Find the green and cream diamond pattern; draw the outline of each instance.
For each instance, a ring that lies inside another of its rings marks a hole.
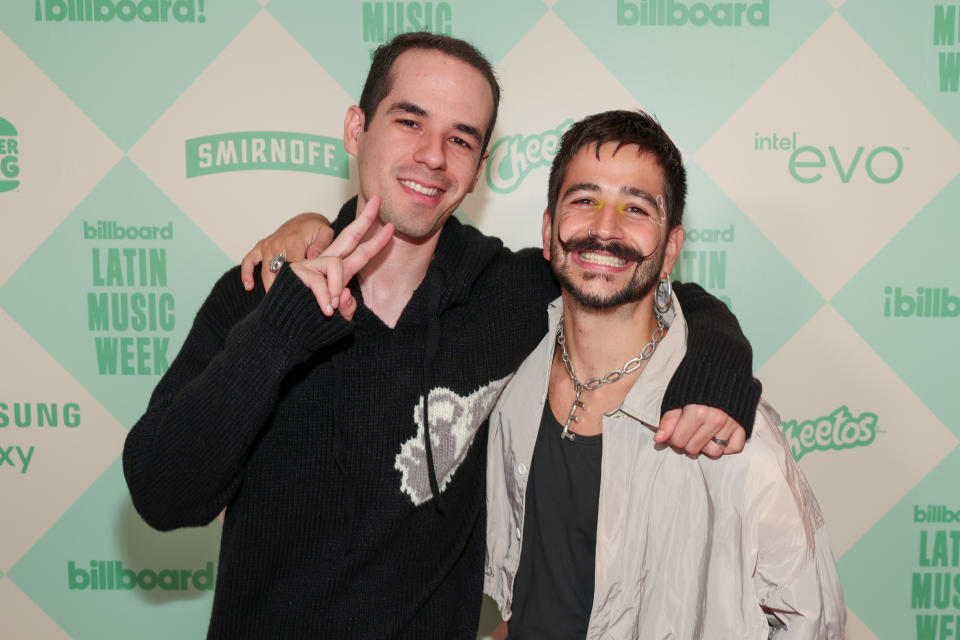
[[[849,640],[942,639],[960,637],[960,393],[960,257],[960,4],[930,0],[461,0],[418,2],[275,0],[7,0],[0,4],[0,465],[0,507],[4,513],[0,568],[0,636],[44,640],[203,637],[216,569],[220,525],[162,535],[143,525],[130,504],[119,463],[122,443],[216,278],[277,224],[303,210],[332,214],[356,189],[356,168],[342,147],[343,115],[359,96],[372,49],[395,34],[420,28],[469,39],[494,61],[505,91],[482,179],[457,215],[516,248],[539,244],[548,170],[560,135],[575,119],[599,110],[640,106],[658,116],[686,154],[690,185],[685,244],[674,277],[698,282],[731,305],[754,346],[754,363],[768,398],[781,414],[787,438],[816,491],[831,533],[849,611]],[[503,637],[487,601],[478,637]]]

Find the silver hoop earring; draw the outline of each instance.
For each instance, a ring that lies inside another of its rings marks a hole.
[[[655,291],[654,304],[656,312],[660,316],[666,314],[672,307],[672,285],[669,273],[660,279]]]

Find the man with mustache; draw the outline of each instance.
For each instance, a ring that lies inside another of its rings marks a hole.
[[[548,268],[535,252],[514,253],[450,216],[480,177],[499,102],[499,87],[489,63],[470,45],[454,38],[417,33],[400,35],[376,51],[359,104],[349,108],[344,121],[344,147],[358,159],[359,195],[345,204],[333,225],[339,236],[321,257],[287,265],[271,259],[277,278],[244,291],[236,269],[221,278],[201,308],[180,353],[154,391],[145,414],[130,431],[124,449],[124,470],[135,507],[148,523],[160,530],[206,524],[226,509],[209,638],[473,638],[478,624],[483,567],[487,417],[509,376],[546,330],[544,307],[557,293]],[[693,286],[685,299],[704,307],[696,333],[705,345],[670,386],[668,409],[692,402],[723,405],[727,413],[706,410],[703,429],[694,425],[687,446],[714,455],[743,446],[744,431],[732,419],[750,427],[758,393],[750,371],[750,350],[724,305]],[[738,363],[720,379],[711,373],[717,362]]]
[[[694,458],[661,447],[653,439],[665,387],[687,351],[688,331],[682,300],[671,293],[669,276],[682,246],[686,177],[680,153],[658,123],[644,112],[614,111],[587,117],[565,132],[550,173],[548,203],[543,220],[543,252],[562,288],[561,298],[550,304],[550,329],[505,389],[492,414],[488,456],[488,515],[485,589],[498,603],[513,640],[603,639],[826,639],[842,637],[845,609],[829,540],[815,499],[782,434],[776,412],[761,399],[750,443],[741,454],[720,459]]]

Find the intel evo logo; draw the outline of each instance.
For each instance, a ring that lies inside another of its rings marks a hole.
[[[398,34],[417,31],[424,31],[451,36],[452,8],[450,2],[364,2],[362,6],[362,29],[364,42],[373,43],[380,43],[391,39]]]
[[[902,174],[904,167],[904,158],[900,151],[891,146],[883,145],[869,149],[861,144],[854,149],[829,145],[826,149],[813,145],[798,145],[798,133],[762,135],[755,131],[753,146],[754,151],[791,151],[788,166],[789,173],[794,180],[802,184],[812,184],[818,182],[826,176],[835,176],[844,184],[849,184],[856,176],[865,177],[874,183],[883,185],[895,182]]]
[[[951,295],[948,288],[944,287],[931,288],[927,287],[916,287],[916,295],[906,295],[900,287],[894,288],[887,286],[884,290],[884,317],[949,318],[954,318],[960,316],[960,297]]]
[[[800,422],[795,420],[784,421],[781,428],[790,446],[793,457],[798,461],[805,455],[812,451],[840,450],[869,445],[874,441],[877,431],[877,414],[866,412],[854,417],[846,406],[841,406],[831,414],[807,421]]]
[[[684,2],[677,0],[642,0],[635,2],[624,0],[617,0],[617,25],[661,26],[676,27],[691,24],[695,26],[741,26],[746,25],[766,27],[770,25],[770,0],[762,0],[758,2],[715,2],[711,4],[704,2]]]
[[[35,0],[35,21],[40,22],[110,22],[116,20],[123,22],[135,22],[162,23],[174,21],[181,23],[198,23],[203,24],[206,20],[204,9],[205,0]]]
[[[933,45],[939,47],[955,47],[960,39],[960,7],[953,5],[945,5],[941,4],[934,7]],[[960,51],[938,51],[939,86],[940,92],[960,92]]]
[[[186,174],[187,178],[234,171],[275,170],[307,172],[344,178],[349,178],[349,159],[340,139],[302,133],[267,131],[252,131],[211,135],[186,140]]]
[[[486,178],[489,188],[498,193],[504,194],[513,192],[533,169],[543,166],[549,166],[555,158],[562,134],[572,125],[573,121],[568,119],[557,126],[537,134],[526,135],[518,134],[501,138],[491,145],[488,160],[486,164]]]
[[[89,569],[78,568],[74,561],[69,561],[67,569],[69,590],[129,590],[138,589],[149,591],[158,588],[167,591],[213,591],[215,579],[213,562],[207,562],[204,568],[196,570],[184,569],[166,569],[158,571],[147,569],[136,571],[124,567],[122,561],[94,561],[89,562]]]
[[[20,172],[19,165],[19,147],[17,137],[18,133],[16,128],[7,120],[0,118],[0,193],[16,189],[20,184],[18,177]]]

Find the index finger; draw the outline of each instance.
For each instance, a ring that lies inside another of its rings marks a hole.
[[[363,209],[353,222],[347,225],[337,237],[321,255],[342,257],[353,251],[360,243],[371,225],[377,218],[379,212],[380,200],[379,196],[372,196],[368,201]]]
[[[241,262],[241,280],[246,290],[252,290],[254,285],[253,275],[256,264],[262,262],[262,254],[259,248],[259,244],[245,255]]]
[[[365,265],[385,247],[393,236],[394,228],[393,223],[387,223],[376,233],[374,237],[362,243],[347,257],[343,259],[344,282],[348,282],[352,279],[353,275],[360,271]]]

